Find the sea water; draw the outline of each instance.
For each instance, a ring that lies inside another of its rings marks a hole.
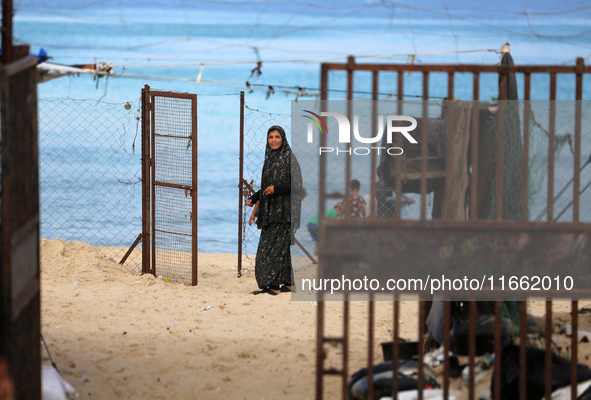
[[[319,88],[320,62],[272,63],[267,61],[336,57],[338,62],[345,62],[348,55],[419,54],[413,59],[408,56],[357,60],[361,62],[469,63],[498,64],[499,52],[485,51],[466,53],[461,51],[497,49],[508,41],[516,64],[574,64],[577,56],[588,57],[591,51],[588,29],[591,11],[574,1],[564,3],[503,1],[485,5],[466,1],[421,2],[420,7],[413,2],[334,1],[318,2],[198,2],[175,0],[165,2],[132,0],[124,1],[83,2],[68,0],[57,3],[29,0],[17,2],[14,24],[15,40],[30,44],[34,53],[42,47],[53,57],[52,62],[63,64],[90,64],[96,61],[112,61],[117,74],[137,74],[145,77],[113,77],[96,82],[89,76],[59,78],[38,86],[38,98],[87,99],[111,103],[136,103],[145,83],[154,89],[198,93],[199,251],[236,253],[237,248],[239,145],[239,93],[247,82],[274,86],[276,93],[267,98],[264,90],[246,94],[246,102],[249,107],[267,112],[288,115],[294,95],[281,93],[281,86]],[[70,226],[75,239],[91,243],[127,246],[139,232],[140,221],[130,225],[117,220],[82,221],[85,207],[91,209],[94,204],[63,203],[79,212],[51,214],[43,206],[70,197],[71,186],[45,189],[41,170],[42,237],[55,224]],[[483,74],[481,81],[481,99],[490,100],[498,94],[496,74]],[[545,75],[532,77],[532,99],[548,99],[549,78]],[[572,100],[574,95],[574,77],[558,76],[557,99]],[[195,82],[202,62],[254,61],[249,64],[204,66],[202,80],[234,82],[239,85],[202,82],[197,88]],[[462,99],[471,99],[471,76],[456,76],[455,96]],[[430,95],[443,98],[447,92],[447,78],[431,74]],[[69,164],[40,147],[42,165],[59,163],[64,169],[89,167]],[[415,74],[405,81],[406,94],[421,95],[420,74]],[[355,90],[370,92],[370,74],[358,74],[355,81]],[[346,89],[344,74],[330,73],[330,88]],[[396,93],[395,82],[381,81],[380,93]],[[263,62],[262,75],[252,77],[251,72],[259,56]],[[108,226],[129,231],[127,236],[111,235]],[[137,153],[121,163],[140,163]],[[104,190],[104,184],[87,187],[89,192]],[[314,208],[307,208],[302,220],[311,216]],[[40,146],[50,146],[50,141],[40,137]],[[129,210],[139,215],[139,202]],[[591,99],[591,91],[584,90],[583,99]],[[332,91],[331,98],[342,98],[342,93]],[[246,252],[256,251],[255,239]],[[302,229],[301,240],[307,240],[307,233]],[[265,137],[266,128],[255,134]],[[451,54],[419,55],[443,52]]]

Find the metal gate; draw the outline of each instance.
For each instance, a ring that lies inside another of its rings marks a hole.
[[[464,162],[470,165],[467,181],[464,210],[470,210],[466,217],[459,218],[454,200],[454,174],[460,167],[453,164],[452,146],[448,146],[441,175],[435,175],[431,169],[427,139],[420,141],[416,158],[418,172],[415,177],[405,179],[409,164],[407,158],[399,157],[391,165],[396,210],[401,210],[402,193],[408,179],[415,179],[415,192],[420,196],[420,218],[406,221],[398,211],[387,221],[376,218],[375,210],[367,221],[325,220],[321,212],[319,278],[330,276],[331,268],[336,270],[345,262],[343,257],[367,259],[367,254],[350,240],[362,237],[352,235],[353,229],[363,229],[366,236],[382,234],[388,229],[401,233],[401,242],[417,234],[434,234],[436,243],[421,254],[396,253],[400,262],[415,266],[420,259],[440,249],[445,236],[489,234],[488,238],[502,240],[513,232],[528,234],[541,232],[559,241],[568,236],[585,237],[591,230],[589,219],[581,217],[581,195],[585,188],[581,188],[581,133],[582,129],[581,110],[583,75],[591,73],[591,68],[584,65],[583,59],[578,59],[575,66],[409,65],[357,64],[351,56],[346,64],[321,64],[321,100],[328,100],[329,72],[340,71],[346,75],[347,99],[351,104],[355,72],[369,73],[373,100],[378,100],[380,82],[389,81],[397,83],[398,115],[403,115],[404,83],[407,75],[420,73],[422,84],[422,110],[417,113],[426,122],[428,118],[429,80],[436,73],[447,78],[447,99],[454,99],[454,80],[457,73],[471,74],[473,84],[472,99],[479,102],[481,74],[493,73],[499,76],[499,101],[496,109],[494,134],[485,142],[473,129],[464,146]],[[544,221],[530,219],[528,207],[529,143],[533,116],[529,106],[533,74],[543,74],[549,78],[547,145],[546,195]],[[568,74],[573,77],[574,84],[572,119],[568,121],[573,132],[572,167],[572,211],[559,223],[554,212],[555,202],[561,193],[555,193],[555,147],[557,143],[556,102],[557,74]],[[342,379],[341,395],[344,400],[348,397],[349,361],[349,294],[345,293],[342,334],[330,337],[325,334],[325,304],[320,300],[317,317],[317,364],[316,399],[322,399],[325,376],[335,375]],[[518,201],[510,204],[507,199],[509,170],[506,162],[507,142],[512,134],[505,123],[505,116],[511,112],[501,101],[510,99],[507,86],[510,74],[523,74],[525,108],[521,119],[517,121],[520,161],[511,167],[520,170],[518,179],[510,183]],[[519,375],[519,392],[512,392],[512,397],[525,399],[527,394],[526,381],[526,304],[521,300],[519,310]],[[476,296],[464,292],[469,306],[469,361],[468,398],[475,399],[475,338]],[[546,307],[545,330],[545,398],[550,398],[552,390],[552,302],[548,301]],[[450,304],[446,301],[443,324],[444,367],[443,380],[443,398],[450,397]],[[577,301],[571,301],[571,398],[577,398]],[[423,373],[423,343],[428,306],[423,300],[419,305],[418,387],[423,389],[426,378]],[[368,315],[367,360],[367,382],[373,382],[374,344],[374,304],[370,300]],[[494,305],[495,336],[494,343],[494,372],[501,371],[501,301],[495,300]],[[330,197],[328,186],[327,156],[322,155],[319,161],[319,210],[324,210],[326,202]],[[394,342],[392,348],[393,370],[397,371],[399,355],[399,294],[393,294],[394,308],[392,329]],[[427,217],[427,197],[429,180],[442,178],[439,195],[434,196],[432,218]],[[340,365],[326,365],[328,345],[340,347],[342,357]],[[349,196],[349,183],[351,179],[351,157],[347,157],[346,165],[342,174],[345,197]],[[371,196],[375,199],[377,182],[374,178],[378,161],[372,152],[371,169]],[[495,373],[492,386],[493,398],[501,398],[500,373]],[[474,106],[467,121],[476,128],[483,114]],[[392,393],[395,400],[398,396],[398,379],[392,379]],[[369,383],[366,398],[374,399],[374,384]],[[428,124],[424,123],[420,131],[423,138],[427,138]],[[320,146],[327,146],[327,135],[320,135]],[[539,243],[528,256],[545,249]],[[549,292],[543,295],[550,299],[557,293]],[[347,249],[347,254],[337,252],[338,247]],[[475,262],[465,255],[463,261],[470,263]],[[418,398],[423,399],[423,390],[419,388]],[[379,113],[373,105],[372,117]],[[352,109],[348,107],[347,116],[352,117]],[[495,184],[483,189],[494,178]],[[574,294],[578,299],[585,292]],[[485,164],[484,154],[489,154]],[[447,136],[447,143],[454,139]],[[402,145],[402,138],[395,144]],[[375,122],[371,131],[376,131]]]
[[[39,196],[36,63],[35,57],[24,57],[0,67],[1,171],[1,221],[0,244],[1,257],[0,280],[0,359],[6,356],[15,389],[15,399],[36,399],[41,398],[40,309],[39,228]],[[28,46],[20,53],[28,54]]]
[[[197,94],[153,91],[146,85],[142,92],[142,201],[143,273],[150,273],[166,281],[172,281],[186,284],[197,285],[197,109]]]

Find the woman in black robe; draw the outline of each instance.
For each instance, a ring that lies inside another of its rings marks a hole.
[[[252,224],[258,208],[257,228],[262,229],[255,261],[255,275],[257,283],[262,292],[274,295],[284,291],[294,291],[293,275],[290,246],[295,243],[295,234],[300,224],[302,181],[300,166],[289,145],[283,128],[279,126],[272,126],[268,131],[265,158],[261,179],[261,189],[257,192],[245,203],[249,206],[256,205],[249,223]]]

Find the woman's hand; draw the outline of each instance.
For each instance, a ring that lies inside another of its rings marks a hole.
[[[252,201],[250,198],[246,200],[245,205],[249,207],[252,207],[253,206]]]
[[[272,185],[268,187],[264,190],[264,194],[269,195],[274,193],[274,185]]]
[[[250,218],[249,221],[249,226],[253,226],[252,225],[255,220],[257,211],[259,207],[259,203],[258,201],[255,205]]]

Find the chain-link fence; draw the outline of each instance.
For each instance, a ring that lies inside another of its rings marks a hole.
[[[69,241],[83,241],[95,246],[100,246],[105,257],[119,262],[141,231],[141,172],[140,149],[141,133],[139,100],[129,103],[115,104],[92,100],[81,100],[57,98],[39,99],[39,133],[41,238]],[[131,268],[139,270],[141,262],[141,250],[135,249],[125,264]]]
[[[506,115],[504,169],[504,219],[521,219],[521,203],[522,163],[525,107],[529,107],[528,144],[528,221],[547,220],[549,137],[549,102],[512,102]],[[260,189],[260,180],[266,143],[266,132],[271,125],[280,125],[284,128],[301,167],[307,196],[302,203],[301,227],[296,236],[300,244],[292,247],[292,254],[308,265],[311,260],[304,251],[314,254],[315,242],[305,226],[318,213],[318,153],[302,152],[300,136],[292,139],[292,132],[306,132],[307,119],[303,117],[294,118],[290,115],[270,113],[244,106],[244,127],[243,186],[253,193]],[[554,134],[554,220],[566,222],[572,221],[572,180],[574,173],[573,139],[574,135],[574,102],[565,102],[557,107]],[[496,104],[480,103],[479,135],[482,139],[479,145],[479,192],[483,196],[478,200],[482,207],[479,218],[494,219],[496,184],[496,167],[497,123]],[[369,217],[372,207],[377,207],[377,218],[395,218],[395,195],[393,182],[382,187],[378,181],[376,197],[371,196],[371,179],[379,180],[377,174],[370,172],[370,157],[359,154],[353,157],[350,178],[361,182],[359,192],[365,203],[365,215]],[[327,204],[327,210],[343,200],[347,183],[345,178],[344,157],[331,157],[327,162],[327,193],[333,193]],[[580,212],[581,223],[591,221],[591,176],[586,169],[591,152],[591,143],[584,135],[582,145]],[[257,249],[259,233],[255,225],[249,227],[248,222],[253,209],[245,206],[241,215],[242,231],[242,249],[246,272],[254,265],[254,255]],[[407,220],[420,219],[421,201],[419,181],[410,179],[404,182],[401,217]],[[413,170],[413,155],[417,159],[415,167],[420,174],[420,135],[416,130],[413,134],[419,141],[418,145],[405,144],[404,174],[411,177]],[[445,132],[444,107],[442,101],[430,101],[428,107],[431,130],[437,134],[438,123],[442,122],[441,128]],[[428,168],[440,168],[443,175],[445,171],[445,145],[441,150],[436,143],[444,140],[429,137],[429,156],[435,163]],[[328,126],[327,145],[335,149],[339,146],[337,138],[338,126],[334,118],[325,118]],[[437,205],[437,179],[429,179],[426,209],[433,210]],[[406,101],[405,112],[416,117],[420,124],[422,103]],[[359,115],[359,131],[366,131],[371,128],[371,117]],[[378,166],[387,166],[388,155],[382,151],[376,162]],[[582,121],[582,132],[591,128],[591,119],[584,115]],[[441,187],[444,188],[444,178],[440,178]],[[298,120],[297,128],[291,125]],[[340,144],[341,151],[346,149]]]

